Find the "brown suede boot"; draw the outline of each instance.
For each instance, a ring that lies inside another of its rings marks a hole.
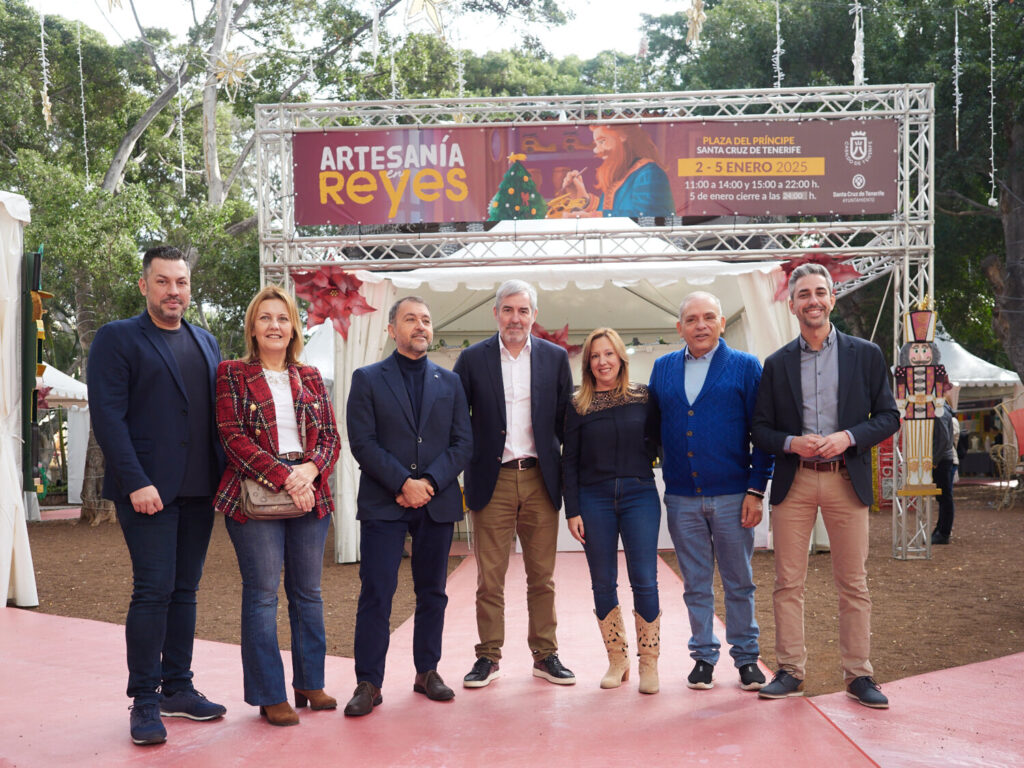
[[[277,726],[290,726],[299,724],[299,719],[298,715],[287,701],[278,704],[261,706],[259,708],[261,716],[265,717],[269,724]]]
[[[296,708],[303,708],[308,704],[312,710],[322,710],[335,709],[337,706],[337,699],[326,694],[323,689],[313,690],[306,690],[294,689]]]
[[[628,645],[625,633],[620,606],[616,605],[603,619],[598,619],[599,625],[607,652],[609,663],[609,667],[600,683],[601,688],[606,689],[619,687],[623,681],[629,680],[629,666]]]
[[[658,658],[660,653],[660,624],[661,612],[652,622],[646,622],[641,615],[634,611],[637,635],[639,663],[639,692],[649,694],[653,694],[659,692],[659,681],[657,667]]]

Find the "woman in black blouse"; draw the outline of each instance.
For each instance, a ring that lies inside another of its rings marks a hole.
[[[601,688],[617,688],[629,675],[628,646],[617,594],[618,539],[621,535],[634,602],[639,656],[640,692],[658,692],[657,658],[659,653],[660,613],[657,584],[657,546],[661,508],[651,467],[658,439],[658,421],[649,402],[647,386],[629,383],[628,358],[621,337],[611,328],[598,328],[591,333],[584,344],[581,384],[567,413],[563,454],[565,507],[570,533],[584,546],[591,575],[596,614],[608,654],[609,668],[601,682]]]

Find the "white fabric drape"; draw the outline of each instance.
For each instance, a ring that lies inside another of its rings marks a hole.
[[[82,504],[81,492],[83,487],[88,439],[90,425],[89,408],[73,406],[67,410],[67,423],[68,445],[67,453],[68,469],[68,504]]]
[[[0,593],[17,606],[30,607],[39,605],[28,536],[22,487],[21,384],[20,314],[21,310],[21,271],[23,255],[22,227],[29,219],[29,205],[23,197],[0,191]]]
[[[396,296],[396,289],[390,281],[384,280],[376,283],[364,282],[359,291],[371,306],[378,311],[352,318],[347,341],[335,333],[334,405],[341,441],[341,451],[335,476],[334,498],[335,562],[342,563],[357,562],[360,556],[356,501],[359,478],[359,468],[351,452],[346,426],[347,416],[347,401],[350,390],[352,374],[356,369],[380,360],[388,338],[386,332],[388,311]]]
[[[778,273],[749,272],[736,276],[746,315],[750,345],[747,350],[755,355],[763,362],[766,357],[794,338],[799,334],[799,326],[795,318],[789,310],[787,301],[771,301],[774,294]]]

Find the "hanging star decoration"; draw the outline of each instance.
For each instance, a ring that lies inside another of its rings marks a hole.
[[[240,53],[233,51],[227,51],[222,55],[211,58],[212,70],[219,87],[223,87],[229,99],[233,103],[239,87],[247,81],[257,85],[257,81],[249,70],[251,63],[256,57],[257,53]]]
[[[409,0],[406,15],[406,26],[408,27],[421,20],[425,19],[434,29],[439,34],[443,34],[443,24],[440,13],[441,7],[448,4],[450,0]]]
[[[687,44],[695,45],[700,42],[700,35],[703,25],[707,18],[704,8],[704,0],[691,0],[691,6],[687,9],[686,14],[689,21],[688,30],[686,40]]]
[[[292,276],[297,296],[310,302],[307,312],[307,330],[330,319],[334,328],[343,338],[347,340],[352,315],[363,315],[377,310],[369,305],[359,291],[362,281],[338,266],[328,265],[312,271],[293,272]]]
[[[548,331],[538,323],[534,322],[531,332],[533,336],[553,343],[565,349],[569,355],[574,355],[579,353],[583,347],[576,345],[569,344],[568,338],[569,332],[569,325],[567,324],[560,330],[553,333]]]

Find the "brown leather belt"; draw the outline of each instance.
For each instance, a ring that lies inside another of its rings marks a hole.
[[[838,472],[845,467],[845,462],[842,458],[838,460],[818,462],[800,460],[801,467],[821,472]]]
[[[279,458],[290,461],[296,461],[300,460],[304,458],[304,453],[300,451],[295,452],[291,452],[282,454],[279,454]]]
[[[523,470],[530,469],[537,466],[538,461],[536,457],[526,457],[524,458],[516,459],[500,464],[504,468],[514,468],[518,470]]]

